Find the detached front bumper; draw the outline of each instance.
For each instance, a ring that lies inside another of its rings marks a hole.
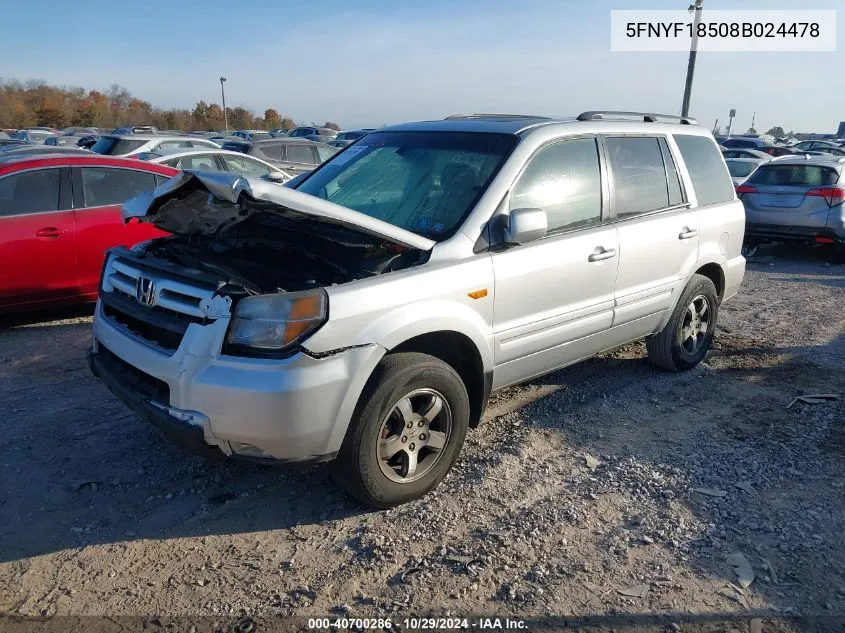
[[[301,352],[285,359],[257,359],[226,356],[218,353],[228,322],[226,318],[207,325],[191,324],[178,348],[172,355],[155,348],[117,325],[103,315],[102,305],[98,304],[93,326],[94,342],[88,358],[92,372],[106,383],[115,395],[144,419],[158,427],[173,441],[203,456],[217,459],[227,457],[287,462],[314,462],[331,460],[339,449],[364,383],[384,353],[380,346],[370,345],[347,349],[317,359]]]

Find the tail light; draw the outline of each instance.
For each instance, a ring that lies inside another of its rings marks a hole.
[[[740,196],[744,194],[757,193],[757,188],[753,186],[747,185],[740,185],[736,187],[736,193]]]
[[[815,237],[815,242],[819,244],[834,244],[835,242],[836,241],[832,238],[826,237]]]
[[[845,200],[845,189],[838,187],[834,187],[832,188],[820,188],[812,189],[806,193],[807,196],[822,197],[824,198],[830,207],[836,206],[843,203]]]

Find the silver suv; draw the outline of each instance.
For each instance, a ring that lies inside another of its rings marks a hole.
[[[281,462],[330,462],[339,484],[367,503],[386,508],[419,497],[438,485],[455,462],[468,430],[480,422],[490,391],[518,383],[638,339],[646,339],[650,360],[667,370],[690,370],[701,361],[713,340],[720,303],[737,292],[744,276],[744,213],[713,137],[690,119],[589,111],[572,120],[500,115],[463,115],[440,121],[407,124],[375,131],[340,152],[290,188],[226,173],[186,172],[124,206],[124,217],[150,222],[173,235],[107,253],[93,329],[90,367],[128,405],[175,440],[204,455]]]

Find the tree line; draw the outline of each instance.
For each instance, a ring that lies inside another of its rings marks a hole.
[[[161,109],[133,95],[124,87],[114,83],[105,91],[52,86],[41,80],[20,81],[0,79],[0,128],[20,128],[32,126],[47,126],[58,129],[71,126],[113,128],[123,125],[152,125],[160,129],[197,130],[222,130],[225,124],[223,108],[215,103],[197,102],[193,109]],[[258,129],[291,128],[297,126],[291,117],[281,115],[275,108],[267,108],[262,116],[256,116],[250,109],[240,106],[226,108],[229,129]],[[339,126],[331,121],[321,126],[339,130]]]

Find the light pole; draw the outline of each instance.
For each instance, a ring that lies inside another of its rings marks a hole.
[[[689,110],[692,85],[697,55],[698,37],[698,28],[701,21],[701,13],[703,5],[703,0],[695,0],[695,2],[689,6],[688,11],[695,14],[694,19],[690,53],[689,57],[681,115],[685,117],[689,116]]]
[[[220,76],[221,92],[222,100],[223,104],[224,120],[226,134],[228,135],[228,123],[226,107],[225,96],[224,83],[227,79],[227,78]]]

